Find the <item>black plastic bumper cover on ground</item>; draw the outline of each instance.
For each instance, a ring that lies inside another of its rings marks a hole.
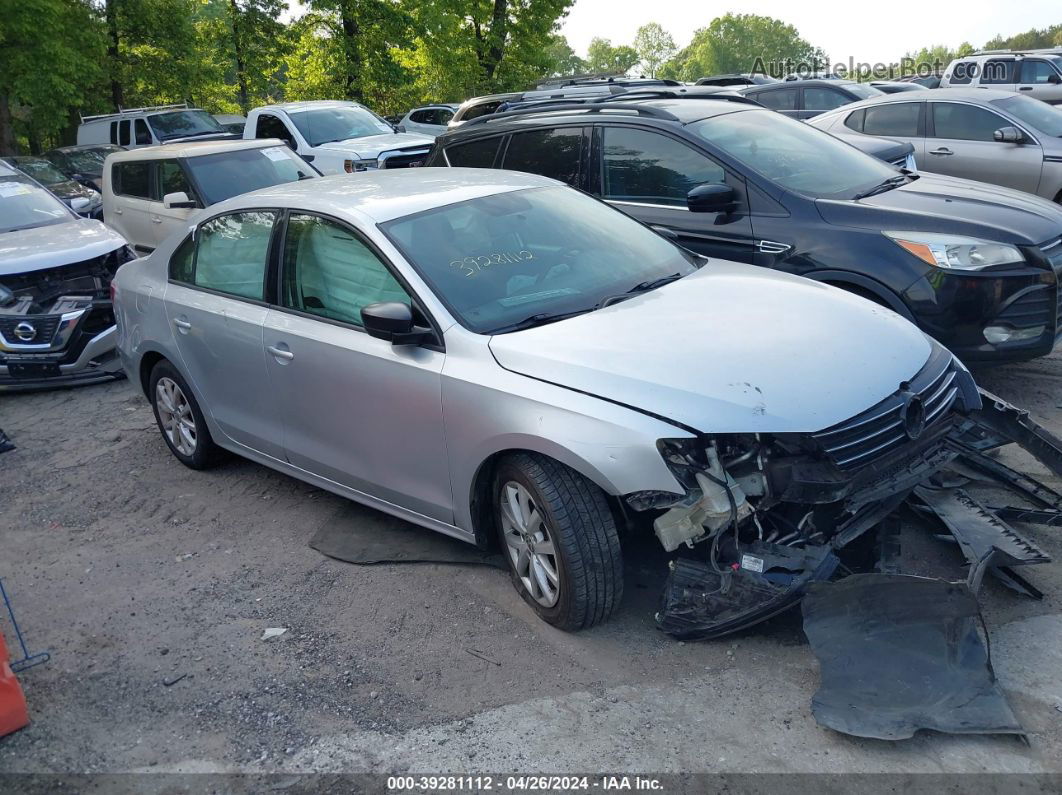
[[[979,633],[980,615],[976,597],[965,584],[905,575],[859,574],[833,583],[813,582],[803,600],[804,629],[821,667],[821,685],[812,702],[812,711],[819,724],[850,735],[893,740],[909,738],[921,729],[967,734],[1024,734],[997,684],[986,648]]]

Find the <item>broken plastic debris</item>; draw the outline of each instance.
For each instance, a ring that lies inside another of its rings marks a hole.
[[[288,631],[287,628],[276,627],[272,628],[266,628],[263,633],[261,640],[268,640],[283,635]]]

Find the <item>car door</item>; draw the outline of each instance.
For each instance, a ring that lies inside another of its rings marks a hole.
[[[914,148],[914,154],[917,166],[921,168],[926,158],[924,128],[925,103],[920,101],[886,102],[869,106],[856,112],[858,116],[850,117],[852,124],[846,119],[845,126],[860,125],[856,128],[864,134],[885,137],[910,143]]]
[[[153,203],[152,160],[134,160],[111,163],[111,173],[113,208],[107,208],[108,224],[125,237],[139,254],[150,253],[156,246],[155,224],[151,222]]]
[[[263,341],[263,324],[268,310],[265,287],[274,230],[279,212],[265,209],[227,213],[200,224],[171,257],[169,280],[164,297],[167,315],[181,359],[181,369],[200,399],[201,404],[231,442],[283,461],[282,423],[277,398],[270,387]]]
[[[700,254],[746,262],[753,262],[755,246],[744,179],[726,169],[718,162],[685,142],[658,131],[631,126],[601,125],[595,129],[592,182],[589,190],[614,206],[646,224],[663,230],[681,245]],[[731,213],[695,213],[688,210],[686,198],[690,188],[707,183],[725,183],[734,189],[737,205]]]
[[[196,195],[180,162],[177,158],[155,161],[155,179],[154,198],[150,220],[152,224],[157,246],[175,232],[183,229],[192,210],[187,208],[166,207],[163,200],[166,195],[181,192],[185,193],[191,201],[196,201]]]
[[[290,463],[318,476],[443,522],[454,521],[441,400],[441,374],[445,353],[418,346],[398,346],[369,336],[362,327],[361,308],[376,302],[414,303],[378,252],[355,230],[333,219],[291,211],[283,244],[279,302],[266,317],[264,347],[272,389],[283,407],[285,452]]]
[[[589,147],[588,129],[580,125],[516,132],[510,136],[502,157],[501,168],[546,176],[582,190],[586,190],[586,163]]]
[[[979,87],[1005,91],[1016,91],[1017,64],[1013,57],[1007,58],[994,58],[986,60],[981,68],[977,83]]]
[[[817,87],[803,87],[801,109],[797,115],[798,118],[804,119],[811,118],[827,111],[832,110],[855,101],[851,97],[832,87]]]
[[[1012,122],[992,111],[975,104],[945,101],[928,102],[929,116],[927,128],[926,155],[918,165],[928,171],[992,183],[1034,193],[1039,184],[1043,163],[1043,156],[1041,146],[1029,135],[1027,143],[1017,144],[994,141],[994,132],[1003,127],[1014,126]]]
[[[1054,105],[1062,104],[1062,74],[1054,63],[1044,59],[1034,58],[1024,58],[1020,64],[1017,91]]]

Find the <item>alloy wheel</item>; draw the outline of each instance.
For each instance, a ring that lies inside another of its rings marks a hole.
[[[530,492],[522,485],[514,481],[507,481],[501,489],[501,521],[507,552],[517,577],[530,595],[543,607],[553,607],[558,602],[561,586],[557,552],[545,516],[536,505]]]
[[[197,443],[197,430],[190,403],[179,385],[167,376],[158,380],[156,387],[156,405],[163,431],[175,449],[184,456],[194,456]]]

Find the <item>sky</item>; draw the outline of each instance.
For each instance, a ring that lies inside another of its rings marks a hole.
[[[707,3],[702,0],[654,0],[650,4],[630,0],[577,0],[560,29],[578,55],[585,57],[589,42],[595,36],[610,39],[614,45],[631,43],[638,27],[650,21],[659,22],[681,48],[690,42],[694,30],[708,25],[712,19],[729,12],[770,16],[795,26],[801,35],[812,44],[824,49],[832,62],[847,63],[850,56],[857,62],[898,62],[905,52],[936,44],[955,46],[966,40],[978,48],[997,34],[1009,35],[1062,22],[1062,12],[1058,0],[1020,0],[1014,3],[998,0],[964,0],[958,4],[945,2],[868,4],[817,2],[798,3],[791,0],[745,0],[739,5]]]

